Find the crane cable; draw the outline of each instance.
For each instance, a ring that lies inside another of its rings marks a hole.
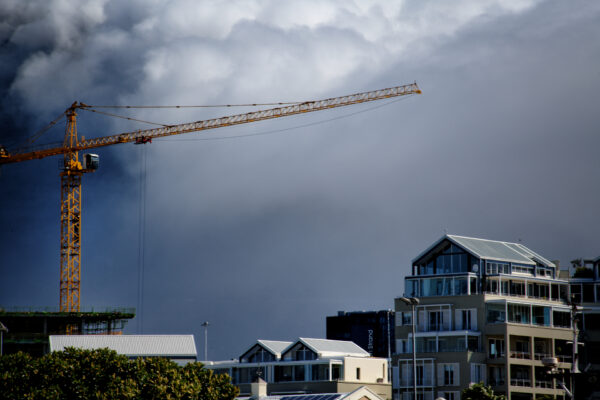
[[[384,107],[400,101],[406,100],[406,99],[415,95],[411,94],[375,106],[338,116],[309,123],[286,128],[279,129],[254,133],[217,137],[200,137],[184,139],[178,138],[159,138],[154,142],[168,143],[172,143],[188,141],[200,141],[225,140],[267,135],[290,131],[303,128],[324,124],[329,122],[343,119]]]
[[[146,109],[177,108],[175,109],[184,108],[221,108],[242,107],[265,106],[287,105],[300,104],[306,101],[296,101],[294,102],[283,102],[261,103],[224,104],[218,105],[143,105],[139,106],[119,105],[100,105],[96,106],[92,105],[86,105],[81,109],[92,108],[100,108],[135,109]]]
[[[86,111],[104,115],[116,118],[119,118],[132,121],[150,124],[153,125],[165,127],[169,127],[170,125],[152,122],[144,120],[128,117],[116,114],[109,113],[96,110],[88,108],[81,108],[81,109]]]

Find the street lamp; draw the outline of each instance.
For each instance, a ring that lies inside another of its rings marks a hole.
[[[208,345],[208,337],[207,339],[208,326],[210,325],[208,321],[206,321],[201,324],[204,328],[204,361],[208,361],[207,355]]]
[[[4,355],[3,354],[3,334],[4,332],[8,332],[8,330],[5,325],[0,322],[0,356]]]
[[[416,324],[415,307],[419,304],[419,300],[414,297],[406,298],[408,297],[401,297],[400,300],[407,305],[411,306],[412,314],[412,344],[413,366],[413,380],[414,400],[417,400],[417,378],[416,355]]]

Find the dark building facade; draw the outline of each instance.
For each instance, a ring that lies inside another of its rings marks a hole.
[[[36,357],[42,356],[50,351],[49,340],[49,335],[65,335],[70,326],[72,334],[113,334],[117,335],[121,334],[127,321],[135,317],[135,309],[117,309],[100,312],[91,311],[85,312],[65,312],[30,310],[7,310],[0,307],[0,322],[7,328],[7,332],[3,332],[1,345],[3,354],[11,354],[21,351]]]
[[[391,310],[376,311],[348,312],[339,311],[337,316],[330,316],[326,318],[326,333],[327,339],[352,341],[371,354],[371,356],[387,358],[395,353],[394,326],[395,328],[395,313]]]

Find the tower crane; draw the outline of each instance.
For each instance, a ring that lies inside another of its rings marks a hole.
[[[125,143],[134,143],[138,144],[149,143],[152,139],[248,123],[323,110],[395,97],[421,93],[417,83],[314,101],[310,101],[235,115],[124,133],[88,139],[78,136],[76,119],[79,110],[93,110],[94,107],[75,101],[64,113],[66,117],[66,127],[64,141],[61,146],[37,150],[21,150],[10,152],[0,145],[0,165],[44,158],[50,156],[63,155],[64,159],[61,168],[61,216],[60,261],[60,312],[80,312],[81,256],[81,210],[82,178],[83,174],[95,171],[98,167],[99,159],[96,154],[84,154],[80,160],[79,152],[102,147]]]

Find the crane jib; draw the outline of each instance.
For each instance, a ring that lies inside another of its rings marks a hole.
[[[92,172],[98,168],[100,157],[96,154],[84,154],[82,162],[79,161],[79,151],[123,143],[131,143],[140,144],[149,143],[156,138],[206,130],[312,112],[394,97],[421,93],[417,83],[407,85],[314,101],[291,104],[263,110],[217,118],[130,132],[90,139],[78,137],[76,119],[78,110],[94,111],[92,106],[76,102],[63,113],[67,116],[67,126],[63,145],[54,147],[48,145],[44,148],[21,150],[11,154],[6,148],[0,145],[0,164],[13,163],[64,154],[64,161],[61,171],[61,217],[60,308],[61,312],[80,312],[81,260],[81,208],[82,177],[84,173]],[[67,334],[78,333],[76,325],[68,325]]]
[[[71,146],[64,146],[47,149],[9,154],[5,149],[0,147],[0,164],[4,164],[43,158],[50,156],[63,154],[101,147],[121,143],[141,143],[150,142],[153,138],[157,138],[248,123],[317,111],[406,95],[422,93],[417,84],[406,85],[321,100],[311,101],[279,107],[223,117],[138,131],[122,133],[103,137],[81,140],[78,144]],[[69,110],[92,108],[94,107],[75,103]]]

